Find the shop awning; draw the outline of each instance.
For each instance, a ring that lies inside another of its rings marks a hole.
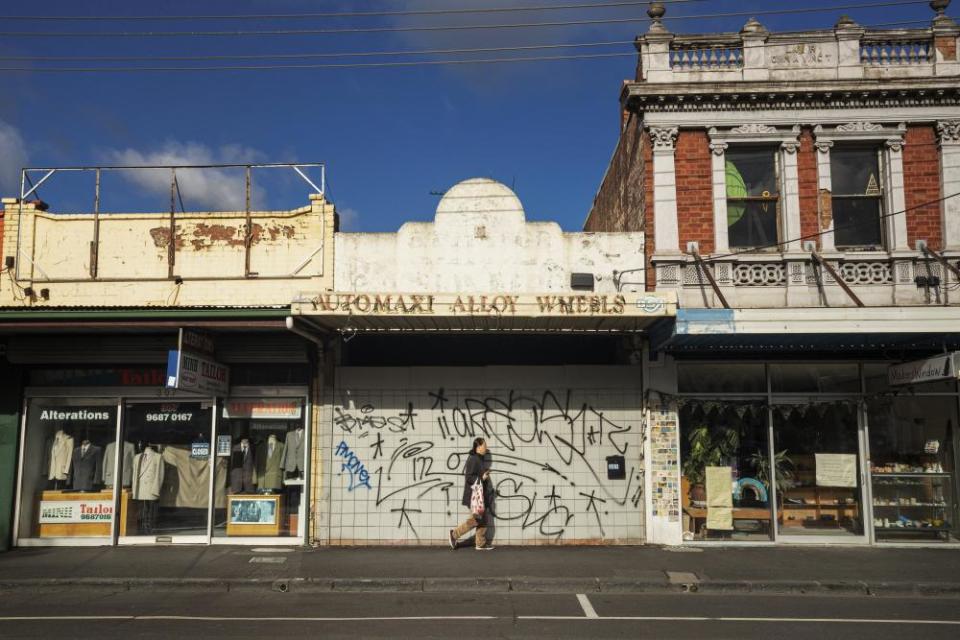
[[[361,292],[353,293],[331,292],[302,297],[292,305],[291,312],[319,329],[344,332],[424,332],[437,331],[563,333],[586,332],[639,332],[647,330],[656,321],[676,315],[676,297],[669,293],[529,293],[511,294],[403,293]]]
[[[960,348],[960,307],[873,307],[867,308],[738,309],[680,309],[674,322],[664,322],[651,330],[651,346],[653,350],[676,354],[710,356],[761,354],[768,353],[803,354],[909,352],[926,352]]]

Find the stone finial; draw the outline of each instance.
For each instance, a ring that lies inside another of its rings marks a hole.
[[[857,28],[860,26],[848,15],[843,13],[835,25],[834,29],[846,29]]]
[[[666,12],[666,8],[662,2],[651,2],[647,12],[648,17],[651,19],[650,32],[659,33],[664,33],[668,31],[663,24],[662,20]]]
[[[950,0],[933,0],[928,4],[932,10],[936,12],[936,15],[933,21],[934,26],[947,26],[945,27],[955,26],[955,21],[945,14],[946,11],[950,4]]]
[[[754,17],[751,17],[740,31],[741,34],[762,34],[767,33],[767,29]]]

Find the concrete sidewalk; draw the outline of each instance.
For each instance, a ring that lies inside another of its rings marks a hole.
[[[470,548],[417,547],[299,548],[210,546],[27,548],[0,554],[0,589],[59,589],[79,586],[117,590],[184,588],[225,590],[258,589],[288,591],[503,591],[572,593],[597,592],[646,592],[669,591],[902,595],[929,595],[960,597],[960,551],[953,549],[798,547],[728,548],[590,547],[504,547],[482,554]]]

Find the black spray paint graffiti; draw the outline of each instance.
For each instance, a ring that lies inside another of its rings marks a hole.
[[[494,396],[450,398],[456,395],[441,388],[428,394],[420,411],[414,411],[415,402],[406,400],[400,410],[382,410],[368,403],[355,408],[335,407],[334,426],[344,438],[369,438],[375,468],[367,475],[368,483],[355,483],[353,475],[367,472],[343,439],[336,455],[348,458],[354,469],[345,462],[341,471],[351,472],[349,491],[362,484],[370,489],[369,476],[375,476],[376,488],[374,506],[398,515],[397,529],[407,529],[419,541],[418,517],[437,509],[437,494],[450,517],[459,518],[463,464],[473,438],[483,437],[491,444],[491,474],[495,480],[495,500],[491,511],[494,521],[560,542],[575,527],[577,539],[607,537],[605,522],[613,510],[638,514],[643,493],[642,470],[642,424],[611,419],[602,408],[585,401],[575,401],[572,389],[562,392],[547,391],[533,395],[510,391]],[[606,454],[624,455],[630,462],[626,480],[608,480],[602,460]],[[588,486],[577,489],[577,478]]]

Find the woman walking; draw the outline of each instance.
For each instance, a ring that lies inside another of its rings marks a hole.
[[[489,477],[489,462],[486,458],[487,448],[484,438],[476,438],[464,468],[465,484],[463,494],[462,503],[470,510],[474,484],[480,482],[482,487],[484,508],[482,513],[478,514],[472,513],[469,518],[457,527],[449,531],[449,541],[452,549],[457,549],[458,539],[476,527],[475,542],[475,549],[480,550],[492,550],[493,546],[489,545],[486,540],[487,521],[493,494],[493,487]]]

